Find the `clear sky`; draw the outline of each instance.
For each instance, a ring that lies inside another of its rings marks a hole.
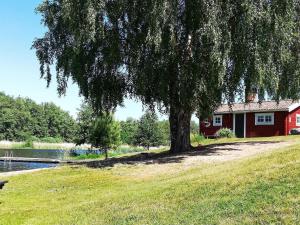
[[[42,0],[2,0],[0,3],[0,91],[3,91],[7,94],[13,96],[29,97],[39,103],[44,102],[53,102],[65,110],[70,112],[75,117],[82,100],[78,94],[78,87],[70,82],[66,97],[59,98],[56,89],[56,83],[52,81],[50,88],[46,88],[46,81],[40,78],[39,65],[34,50],[31,50],[32,41],[37,37],[42,37],[45,29],[41,23],[41,16],[35,13],[35,9]],[[128,117],[139,118],[143,113],[141,104],[126,99],[124,108],[118,108],[115,115],[118,120],[124,120]],[[166,119],[168,117],[160,115],[160,118]]]
[[[2,0],[0,3],[0,91],[3,91],[7,94],[14,96],[19,96],[31,98],[39,103],[52,101],[75,116],[82,100],[78,95],[78,87],[74,84],[70,83],[66,97],[59,98],[57,94],[55,81],[51,84],[50,88],[46,89],[46,82],[40,78],[39,67],[34,50],[30,50],[34,38],[43,36],[45,29],[40,22],[40,15],[37,15],[34,10],[41,0]],[[141,104],[130,101],[125,101],[125,108],[118,108],[116,115],[117,119],[124,120],[128,117],[140,118],[142,112]]]

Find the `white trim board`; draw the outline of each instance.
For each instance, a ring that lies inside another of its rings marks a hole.
[[[289,108],[289,112],[291,112],[298,108],[299,106],[300,108],[300,103],[296,103],[292,104],[291,106],[289,106],[288,110]]]

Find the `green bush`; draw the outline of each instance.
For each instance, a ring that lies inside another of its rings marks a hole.
[[[43,143],[62,143],[63,141],[61,138],[57,137],[53,138],[55,137],[46,137],[42,138],[39,140]]]
[[[233,132],[231,132],[233,131],[227,128],[223,128],[221,129],[216,133],[216,137],[219,138],[234,138],[235,136]]]
[[[31,139],[27,139],[29,140],[26,140],[23,146],[25,148],[33,148],[33,140]]]
[[[30,140],[34,142],[40,142],[40,138],[39,138],[35,136],[32,136],[26,140]]]
[[[193,133],[195,134],[191,134],[191,143],[197,143],[199,146],[200,144],[204,139],[205,141],[205,137],[201,134]]]
[[[74,158],[78,160],[93,159],[97,159],[103,157],[102,155],[96,154],[85,154],[87,155],[83,154],[81,155],[79,155]]]

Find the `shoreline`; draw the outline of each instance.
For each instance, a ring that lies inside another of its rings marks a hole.
[[[0,149],[4,150],[9,149],[17,149],[24,150],[28,149],[43,150],[64,150],[81,149],[88,150],[91,146],[87,144],[82,145],[78,146],[77,147],[75,143],[47,143],[37,142],[33,142],[33,146],[28,148],[24,147],[25,142],[21,142],[5,141],[0,141]]]
[[[20,175],[32,173],[46,170],[55,169],[58,167],[53,167],[51,168],[41,168],[37,169],[25,170],[16,171],[6,172],[0,173],[0,178],[9,177]]]

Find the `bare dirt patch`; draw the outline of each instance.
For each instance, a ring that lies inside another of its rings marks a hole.
[[[220,162],[238,159],[247,157],[263,153],[290,146],[294,143],[292,142],[244,142],[246,143],[241,143],[221,144],[208,146],[203,149],[203,151],[198,151],[193,154],[187,154],[194,157],[186,157],[184,161],[187,163],[192,163],[196,161],[213,162]]]
[[[294,142],[276,142],[268,141],[270,142],[263,141],[265,142],[245,142],[225,144],[217,144],[205,146],[197,150],[179,154],[169,154],[168,152],[160,153],[143,153],[127,157],[118,158],[114,158],[107,160],[84,162],[82,163],[89,167],[94,168],[106,168],[124,165],[128,165],[132,166],[137,165],[152,165],[155,167],[154,170],[160,169],[160,165],[176,165],[176,167],[189,167],[200,164],[205,163],[212,163],[228,161],[248,157],[259,154],[275,150],[280,148],[284,148],[294,144]]]
[[[137,178],[141,178],[145,179],[149,178],[166,173],[177,173],[180,171],[187,170],[205,163],[216,163],[230,161],[250,157],[280,149],[290,146],[294,144],[293,142],[246,142],[242,143],[219,144],[206,146],[200,150],[188,152],[183,154],[173,155],[169,155],[155,159],[140,161],[137,165],[136,170],[133,170],[131,175]]]

